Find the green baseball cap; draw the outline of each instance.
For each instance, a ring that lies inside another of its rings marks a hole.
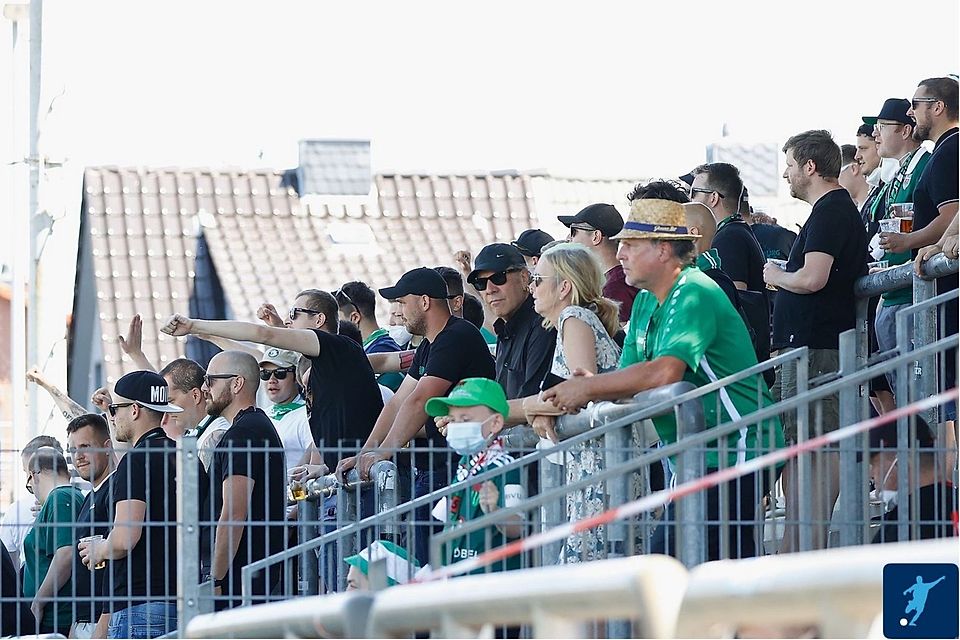
[[[448,416],[451,407],[485,406],[507,417],[509,410],[505,394],[501,386],[494,380],[479,377],[465,379],[458,383],[446,397],[438,397],[428,400],[425,406],[426,413],[432,417]]]
[[[386,566],[388,586],[407,583],[420,567],[416,558],[411,558],[406,549],[391,542],[382,540],[377,540],[359,553],[343,559],[348,565],[355,566],[366,576],[369,572],[369,563],[381,560],[386,560]]]

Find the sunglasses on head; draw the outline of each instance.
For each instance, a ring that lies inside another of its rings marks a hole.
[[[501,286],[505,284],[509,273],[515,272],[521,270],[518,268],[514,268],[496,272],[486,277],[477,277],[473,283],[473,286],[479,291],[485,291],[487,287],[488,282],[492,282],[494,285]]]
[[[294,370],[292,366],[287,368],[279,368],[270,370],[264,369],[260,369],[259,376],[262,381],[268,381],[271,377],[275,377],[279,381],[285,380],[289,374],[293,374]]]

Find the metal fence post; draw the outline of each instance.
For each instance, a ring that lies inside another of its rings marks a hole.
[[[697,491],[681,499],[677,505],[678,533],[677,550],[680,561],[689,569],[706,561],[707,533],[706,522],[706,502],[704,492]],[[702,400],[698,398],[679,404],[675,410],[678,442],[685,436],[700,433],[705,430],[705,424]],[[685,449],[678,457],[678,485],[694,481],[705,475],[705,447]]]
[[[376,463],[371,467],[370,474],[374,481],[376,513],[381,514],[394,511],[398,505],[399,501],[396,484],[397,480],[397,467],[391,460],[385,460]],[[400,527],[398,521],[387,521],[380,528],[380,538],[385,537],[394,542],[399,542]]]
[[[605,450],[604,461],[606,469],[614,468],[626,462],[633,425],[627,425],[622,428],[606,433],[603,437]],[[624,519],[606,523],[606,550],[608,559],[626,556],[629,525]],[[632,474],[626,473],[607,480],[606,489],[609,506],[625,504],[629,501],[628,490]],[[628,620],[610,620],[607,625],[607,638],[631,638],[631,626]]]
[[[935,306],[921,311],[914,316],[914,348],[919,348],[936,341],[938,337],[937,316],[938,310]],[[928,356],[917,362],[915,372],[918,383],[919,398],[924,398],[936,395],[938,388],[938,378],[939,374],[935,356]],[[924,302],[936,296],[936,280],[927,280],[915,275],[913,281],[913,297],[914,303]],[[939,408],[932,408],[920,414],[931,425],[939,424],[938,416]],[[903,345],[898,345],[903,349]]]
[[[346,484],[341,487],[337,494],[337,521],[338,527],[345,526],[358,521],[359,502],[361,491],[359,477],[355,469],[349,472]],[[338,542],[335,555],[337,564],[338,589],[345,589],[347,568],[343,560],[359,552],[357,540],[359,534],[342,537]],[[320,553],[325,553],[322,547]]]
[[[797,476],[794,481],[797,489],[795,493],[798,499],[797,512],[799,521],[796,525],[800,551],[808,551],[813,549],[813,506],[811,493],[807,491],[800,491],[799,487],[813,487],[812,453],[801,453],[797,459]],[[795,362],[796,370],[796,378],[797,396],[804,397],[809,389],[809,352],[807,347],[803,347],[799,357]],[[798,443],[805,442],[808,438],[810,419],[809,402],[803,402],[797,408],[797,437]]]
[[[539,470],[540,492],[546,492],[562,486],[565,473],[565,466],[556,464],[544,459],[539,463]],[[561,498],[547,502],[541,507],[541,530],[546,530],[560,524],[565,518],[565,499]],[[540,550],[540,566],[548,566],[557,564],[564,541],[543,545]]]
[[[197,448],[197,437],[185,435],[181,438],[178,449],[177,462],[178,491],[176,496],[180,525],[177,529],[177,540],[178,610],[179,632],[180,637],[184,637],[184,632],[191,619],[200,613],[199,607],[200,589],[200,514],[199,495],[200,483]]]
[[[300,569],[299,592],[301,596],[319,595],[319,559],[315,550],[310,549],[303,552],[299,558]],[[298,508],[299,530],[300,534],[299,538],[300,542],[313,539],[318,535],[319,510],[318,501],[322,502],[323,496],[315,499],[311,497],[299,503]]]
[[[839,442],[840,451],[839,536],[841,546],[849,546],[863,543],[863,528],[857,524],[858,520],[864,513],[864,488],[859,481],[862,475],[861,462],[857,462],[858,438],[845,438]],[[842,388],[839,395],[840,428],[859,422],[859,409],[863,386],[859,384],[855,387],[849,385]],[[848,330],[839,335],[839,373],[841,377],[855,373],[857,366],[857,333],[853,330]]]

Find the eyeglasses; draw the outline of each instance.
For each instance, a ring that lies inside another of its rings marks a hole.
[[[299,313],[305,313],[311,315],[318,315],[322,312],[315,310],[310,309],[294,307],[289,310],[288,317],[291,321],[294,321]]]
[[[940,99],[932,97],[923,97],[919,98],[911,98],[911,105],[914,110],[916,110],[920,103],[932,103],[939,102]]]
[[[494,285],[501,286],[506,283],[508,274],[521,270],[517,268],[496,272],[487,277],[477,277],[473,284],[476,289],[481,292],[486,290],[488,282],[492,282]]]
[[[701,188],[695,187],[691,187],[690,190],[691,197],[695,193],[700,193],[709,194],[716,193],[720,199],[724,199],[724,195],[718,191],[710,189]]]
[[[133,402],[127,403],[121,403],[109,404],[107,408],[108,412],[111,417],[116,417],[117,409],[130,406],[137,404]]]
[[[207,387],[210,388],[213,380],[222,379],[228,379],[236,377],[240,377],[239,374],[208,374],[204,376],[204,379]]]
[[[904,126],[904,123],[892,122],[877,122],[873,125],[875,130],[879,130],[886,126],[896,126],[894,127]]]
[[[530,277],[531,277],[531,287],[535,288],[539,287],[542,282],[549,279],[555,279],[560,277],[556,274],[551,276],[544,275],[539,273],[532,273]]]
[[[571,234],[576,231],[583,231],[589,233],[596,231],[596,229],[589,225],[583,224],[578,225],[570,225]]]
[[[279,381],[285,380],[289,374],[294,372],[294,367],[289,367],[287,368],[279,368],[270,370],[264,369],[260,369],[259,376],[262,381],[268,381],[271,377],[275,377]]]

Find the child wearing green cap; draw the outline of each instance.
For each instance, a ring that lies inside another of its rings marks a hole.
[[[426,413],[433,417],[449,416],[450,420],[446,427],[446,436],[449,446],[462,455],[455,476],[455,482],[462,482],[472,477],[513,462],[513,458],[504,450],[498,435],[504,427],[504,421],[509,412],[505,393],[497,382],[484,378],[466,378],[452,389],[448,396],[433,398],[426,403]],[[470,485],[437,504],[434,514],[444,520],[448,529],[478,518],[502,508],[516,505],[527,498],[519,470],[512,470],[485,482]],[[523,516],[518,514],[493,527],[472,532],[454,541],[444,551],[443,564],[450,564],[501,546],[508,540],[520,537],[524,531]],[[518,554],[487,569],[479,568],[473,573],[480,573],[491,570],[497,571],[521,568]]]

